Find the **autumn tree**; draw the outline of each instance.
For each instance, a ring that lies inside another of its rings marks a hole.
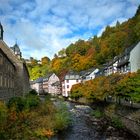
[[[41,61],[42,65],[48,65],[50,61],[51,60],[47,57],[43,57],[42,59],[41,57]]]

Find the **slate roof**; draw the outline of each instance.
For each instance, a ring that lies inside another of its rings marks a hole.
[[[30,84],[41,83],[43,83],[43,77],[41,77],[35,80],[31,81],[30,80]]]
[[[87,76],[91,74],[96,68],[91,68],[87,70],[85,70],[80,72],[80,76],[83,76],[81,77],[86,76]]]
[[[42,83],[43,81],[43,77],[41,77],[37,79],[36,82],[37,83]]]
[[[20,49],[18,45],[17,46],[17,42],[13,47],[9,47],[15,52],[19,52],[20,54]]]
[[[71,70],[66,73],[68,74],[66,74],[64,79],[67,80],[78,80],[80,78],[80,74],[77,72]]]

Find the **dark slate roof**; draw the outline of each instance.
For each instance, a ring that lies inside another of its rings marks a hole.
[[[80,78],[80,74],[77,72],[70,70],[70,72],[69,70],[65,76],[65,80],[76,80]]]
[[[49,80],[49,77],[54,73],[49,73],[44,77],[43,78],[43,82],[45,82]]]
[[[18,45],[17,46],[17,42],[13,47],[9,47],[15,52],[20,52],[20,49]]]
[[[80,72],[80,76],[87,76],[91,74],[96,68],[91,68],[87,70],[85,70]]]
[[[41,77],[37,79],[29,82],[31,83],[29,84],[41,83],[43,82],[43,78]]]

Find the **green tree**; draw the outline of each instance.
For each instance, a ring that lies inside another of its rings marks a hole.
[[[41,61],[42,65],[48,65],[50,61],[51,60],[47,57],[43,57],[42,59],[41,57]]]

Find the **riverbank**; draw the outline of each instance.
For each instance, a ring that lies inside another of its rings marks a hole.
[[[83,100],[78,101],[70,100],[70,102],[77,104],[84,105],[88,105],[95,111],[99,109],[102,114],[102,115],[100,119],[101,121],[102,119],[101,123],[103,127],[102,131],[107,131],[107,136],[110,132],[109,131],[113,132],[114,129],[114,135],[116,135],[116,131],[121,131],[118,133],[122,134],[124,131],[124,135],[127,135],[128,133],[128,137],[129,139],[130,135],[136,139],[140,139],[140,120],[140,110],[136,108],[133,108],[129,106],[124,106],[112,103],[102,102],[90,103],[82,99]],[[96,124],[97,124],[96,120],[95,123]],[[97,125],[100,126],[100,125],[101,124]],[[103,129],[106,128],[106,130]],[[98,121],[100,122],[99,119]],[[103,122],[104,119],[104,124]],[[67,101],[69,101],[68,99]],[[107,125],[108,123],[108,127]]]
[[[51,139],[54,140],[94,140],[139,140],[139,138],[128,131],[127,129],[123,128],[117,128],[112,125],[110,119],[107,118],[109,117],[102,116],[98,118],[93,115],[93,112],[96,112],[96,106],[95,106],[91,108],[90,106],[80,103],[81,104],[68,101],[64,101],[67,106],[68,106],[69,110],[72,114],[72,123],[68,128],[68,129],[61,131],[63,132],[57,133],[59,134]]]

